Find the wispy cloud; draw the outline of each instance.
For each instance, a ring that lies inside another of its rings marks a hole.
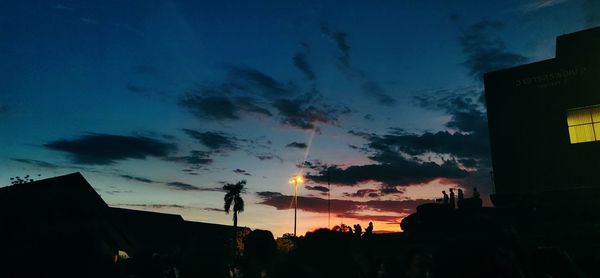
[[[37,167],[41,168],[45,168],[52,169],[60,168],[62,167],[56,164],[43,161],[31,159],[17,158],[12,158],[11,160],[22,163],[31,165]]]
[[[137,204],[124,203],[120,204],[114,204],[110,206],[115,207],[136,207],[140,208],[157,209],[173,208],[180,209],[189,208],[189,207],[181,205],[175,204]]]
[[[314,80],[316,79],[316,75],[314,71],[313,71],[308,63],[306,58],[306,54],[302,53],[296,53],[293,58],[293,63],[305,76],[308,80]]]
[[[222,132],[212,131],[200,131],[189,129],[184,129],[183,131],[192,138],[196,139],[199,143],[203,145],[213,152],[221,152],[234,151],[239,149],[239,145],[240,139],[230,134]]]
[[[178,190],[189,191],[208,191],[219,192],[223,191],[223,189],[219,187],[201,187],[186,183],[182,182],[168,182],[164,184],[171,188]]]
[[[522,10],[526,12],[532,12],[559,5],[568,1],[570,0],[531,0],[527,3],[522,6]]]
[[[349,70],[351,69],[350,62],[350,54],[351,48],[347,42],[347,33],[339,31],[331,31],[327,26],[322,26],[321,29],[322,34],[333,41],[336,45],[338,52],[339,50],[338,60],[339,66],[344,69]]]
[[[460,36],[459,40],[463,53],[467,56],[467,60],[463,63],[469,70],[472,77],[480,81],[484,73],[517,65],[526,62],[528,58],[516,53],[510,52],[503,41],[492,32],[504,27],[503,23],[496,21],[490,21],[485,19],[471,26]]]
[[[85,24],[95,25],[99,23],[95,20],[87,17],[81,17],[79,18],[80,22],[81,22]]]
[[[67,11],[70,12],[74,12],[75,10],[74,8],[66,6],[62,4],[53,4],[55,5],[51,5],[50,8],[57,10]]]
[[[144,183],[158,183],[157,181],[147,178],[141,177],[125,174],[122,174],[118,175],[118,176],[125,179],[130,180],[136,181]]]
[[[324,26],[321,29],[322,34],[326,37],[335,42],[339,55],[337,59],[338,65],[342,72],[352,78],[358,79],[361,88],[364,94],[375,99],[380,105],[388,106],[392,106],[396,104],[396,100],[392,96],[388,94],[380,84],[373,79],[368,77],[368,75],[363,71],[351,65],[351,48],[347,41],[348,33],[337,31],[331,31],[328,27]]]

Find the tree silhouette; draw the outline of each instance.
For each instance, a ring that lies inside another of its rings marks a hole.
[[[244,186],[245,186],[247,181],[243,180],[234,184],[228,183],[223,186],[223,189],[226,193],[224,197],[224,209],[227,214],[229,214],[231,208],[233,212],[233,217],[234,235],[237,230],[237,221],[239,212],[243,212],[244,208],[244,202],[240,194],[245,192]]]
[[[22,178],[20,176],[12,177],[10,178],[11,184],[11,185],[15,185],[29,183],[34,181],[35,180],[29,177],[31,176],[27,175]]]

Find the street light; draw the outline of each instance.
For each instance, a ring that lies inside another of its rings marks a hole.
[[[289,183],[293,185],[294,185],[294,200],[293,198],[294,204],[294,237],[296,237],[296,233],[297,213],[297,197],[298,189],[297,191],[298,184],[299,184],[303,183],[303,179],[302,176],[294,176],[290,178]]]

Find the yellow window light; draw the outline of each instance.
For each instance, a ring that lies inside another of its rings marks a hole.
[[[592,119],[591,115],[590,110],[586,109],[583,109],[579,110],[569,111],[567,114],[567,118],[568,126],[578,125],[583,124],[587,124],[592,123]]]
[[[570,139],[571,144],[595,141],[596,139],[593,126],[590,124],[584,124],[586,125],[581,125],[573,126],[569,127],[569,131]]]
[[[600,106],[597,105],[588,107],[575,109],[567,111],[567,120],[570,142],[572,144],[596,141],[600,140]]]

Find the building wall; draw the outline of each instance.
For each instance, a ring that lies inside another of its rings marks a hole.
[[[489,73],[484,76],[486,99],[496,194],[517,194],[541,192],[550,190],[569,189],[584,187],[600,187],[600,141],[575,144],[570,143],[567,121],[567,110],[575,108],[600,104],[600,45],[600,27],[579,32],[557,38],[557,58]]]

